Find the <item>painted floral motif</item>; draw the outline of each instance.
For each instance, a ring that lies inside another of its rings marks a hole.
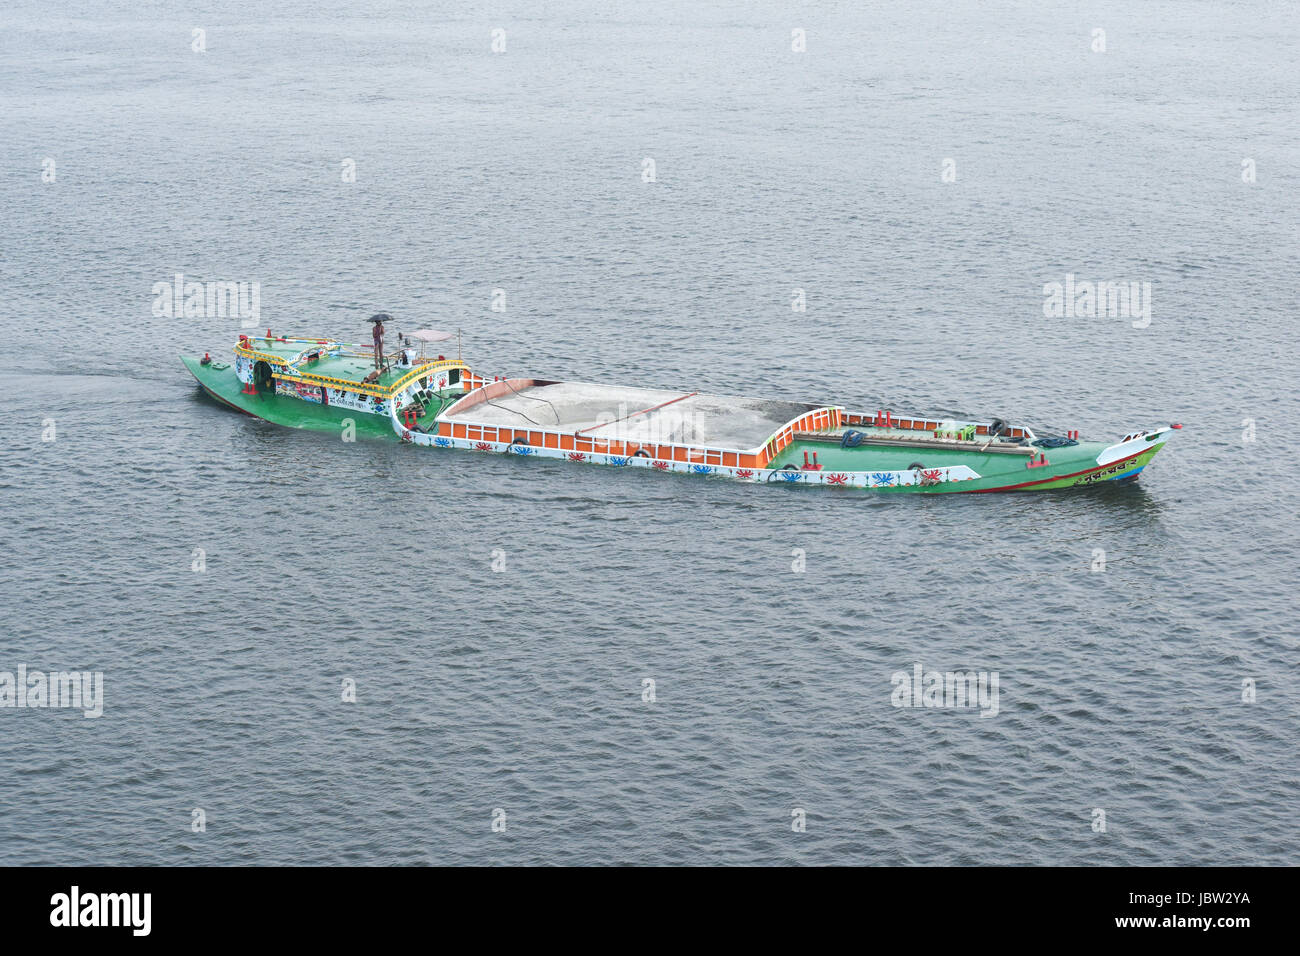
[[[893,486],[895,482],[895,475],[891,473],[873,473],[871,476],[872,485],[877,487],[886,486]]]
[[[716,469],[712,466],[706,465],[691,465],[690,468],[693,473],[700,475],[706,475],[713,474]]]
[[[738,469],[735,473],[735,477],[742,479],[751,479],[754,475],[754,471],[749,469]]]
[[[448,447],[452,445],[452,441],[447,438],[439,436],[434,438],[434,444],[441,447]]]
[[[474,449],[482,451],[489,451],[493,449],[492,444],[480,441],[474,444]]]
[[[521,445],[510,445],[510,450],[516,454],[523,456],[534,454],[535,449],[529,446]]]
[[[778,473],[785,482],[796,482],[802,480],[804,476],[800,471],[782,470],[778,472]]]
[[[584,462],[588,459],[586,453],[570,452],[567,457],[572,461],[579,462]]]
[[[624,466],[628,465],[630,460],[628,457],[610,456],[608,459],[608,464],[614,466]]]
[[[652,462],[652,466],[657,469],[662,470],[667,470],[669,467],[669,463],[665,461],[656,461],[658,460]]]
[[[920,476],[922,484],[938,484],[942,479],[942,471],[939,469],[933,469],[929,470],[922,470]]]
[[[842,485],[846,483],[848,479],[848,474],[837,473],[825,475],[825,482],[836,485]]]

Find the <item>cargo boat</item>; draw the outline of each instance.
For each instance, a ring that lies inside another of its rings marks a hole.
[[[425,356],[422,349],[405,343],[377,370],[372,347],[324,339],[275,336],[240,336],[232,364],[204,358],[181,357],[204,391],[225,405],[275,424],[400,441],[409,444],[729,478],[749,482],[818,485],[902,493],[982,492],[1074,488],[1136,479],[1180,424],[1133,430],[1115,442],[1085,441],[1074,432],[1040,436],[1027,426],[998,420],[970,421],[881,410],[855,412],[838,405],[520,377],[488,379],[476,373],[459,357]]]

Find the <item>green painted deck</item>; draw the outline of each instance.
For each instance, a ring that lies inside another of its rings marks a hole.
[[[803,452],[816,453],[825,470],[840,471],[870,471],[903,470],[919,460],[926,468],[966,465],[982,475],[1010,472],[1032,472],[1036,470],[1025,468],[1030,456],[1001,453],[980,453],[974,450],[878,446],[864,445],[853,448],[841,448],[834,444],[810,441],[796,441],[781,452],[770,467],[779,468],[787,464],[803,465]],[[1083,442],[1076,446],[1043,450],[1054,467],[1058,463],[1076,463],[1085,468],[1108,445],[1098,442]]]
[[[348,355],[343,356],[325,356],[315,362],[305,362],[299,366],[299,374],[305,377],[314,375],[349,381],[359,384],[375,370],[373,359]],[[412,367],[393,366],[381,373],[376,384],[386,388],[390,386],[403,376],[412,371]]]
[[[419,418],[417,423],[422,429],[429,430],[440,413],[446,408],[450,406],[463,397],[464,392],[456,391],[430,403],[424,415]]]
[[[249,340],[247,347],[253,352],[279,359],[284,364],[292,363],[302,355],[313,350],[342,346],[343,353],[324,354],[314,362],[304,361],[296,367],[301,377],[320,376],[360,385],[375,369],[373,357],[366,346],[331,341],[316,343],[310,340],[291,340],[282,342],[274,339],[254,338]],[[419,362],[431,362],[436,360],[436,356],[421,356],[416,365],[406,366],[392,364],[380,374],[377,382],[368,384],[388,388],[417,367]],[[391,364],[403,349],[394,344],[392,352],[386,353],[385,357]]]

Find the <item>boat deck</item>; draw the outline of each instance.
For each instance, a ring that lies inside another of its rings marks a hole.
[[[349,381],[359,384],[375,370],[373,358],[349,355],[335,356],[327,355],[314,362],[306,362],[299,366],[300,374],[304,376],[316,376]],[[377,384],[381,387],[388,387],[412,370],[413,366],[394,365],[380,374]]]
[[[847,448],[805,432],[779,453],[768,467],[778,469],[789,465],[802,466],[805,454],[816,459],[826,471],[884,471],[909,469],[918,461],[927,468],[942,468],[966,465],[983,475],[1027,473],[1032,479],[1032,471],[1026,469],[1026,463],[1038,454],[1045,454],[1054,464],[1074,463],[1080,468],[1096,464],[1095,459],[1107,445],[1101,442],[1084,442],[1064,448],[1048,449],[1026,446],[1014,453],[989,447],[981,450],[982,443],[961,447],[955,442],[919,441],[896,444],[868,444]]]
[[[723,396],[694,392],[569,382],[535,382],[519,389],[512,387],[504,394],[462,405],[444,416],[445,421],[521,429],[533,427],[616,441],[704,446],[737,449],[756,449],[790,421],[825,406],[795,402]]]
[[[360,384],[375,370],[372,356],[354,351],[346,351],[341,354],[324,353],[315,361],[302,361],[296,365],[299,376],[325,378]],[[305,352],[311,351],[313,346],[299,342],[283,342],[273,341],[269,346],[263,338],[252,342],[252,349],[261,356],[275,356],[285,363],[293,363]],[[382,372],[377,383],[371,383],[386,388],[396,382],[415,367],[393,364]]]
[[[798,432],[793,437],[798,441],[840,445],[848,432],[857,432],[865,438],[861,444],[869,446],[892,447],[908,447],[916,449],[946,449],[959,451],[1030,456],[1037,454],[1038,450],[1031,445],[995,439],[982,435],[970,440],[960,440],[934,437],[932,433],[916,430],[905,430],[888,426],[857,425],[837,427],[813,432]]]
[[[265,361],[277,370],[276,377],[293,381],[302,381],[383,397],[407,384],[413,377],[458,368],[466,376],[469,370],[460,359],[447,359],[441,356],[413,355],[410,365],[403,365],[398,361],[404,349],[396,346],[386,355],[387,367],[371,382],[365,380],[375,371],[371,346],[317,339],[260,337],[241,340],[234,350],[237,355],[252,361]]]

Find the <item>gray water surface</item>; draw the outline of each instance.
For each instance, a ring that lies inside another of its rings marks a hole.
[[[505,2],[481,10],[411,3],[115,4],[8,2],[0,12],[0,421],[0,669],[103,671],[105,714],[0,707],[0,864],[499,863],[548,864],[1295,864],[1298,860],[1296,537],[1300,19],[1293,5],[1258,2],[852,4]],[[481,371],[1017,420],[1099,439],[1174,420],[1186,426],[1136,484],[1069,494],[915,497],[776,487],[362,442],[278,428],[226,411],[199,395],[177,354],[228,351],[238,320],[154,316],[152,286],[174,276],[261,283],[261,327],[362,340],[371,311],[393,312],[402,327],[463,328],[466,357]],[[1045,318],[1042,287],[1065,277],[1152,283],[1150,326],[1121,317]],[[892,673],[924,668],[998,672],[999,711],[893,707]]]

